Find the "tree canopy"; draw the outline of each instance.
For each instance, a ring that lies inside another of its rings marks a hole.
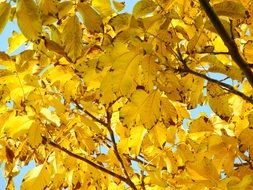
[[[4,164],[4,174],[7,180],[7,189],[15,189],[13,179],[23,167],[33,160],[37,164],[25,176],[21,186],[22,190],[39,189],[83,189],[87,190],[102,189],[125,189],[160,190],[164,189],[201,190],[213,189],[218,190],[245,190],[253,189],[253,65],[253,0],[138,0],[130,14],[124,11],[125,3],[114,0],[0,0],[0,34],[8,22],[16,22],[21,32],[14,32],[8,40],[9,46],[7,52],[0,52],[0,163]],[[200,113],[197,118],[192,118],[189,112],[201,105],[211,106],[213,114]],[[16,53],[20,47],[25,50]]]

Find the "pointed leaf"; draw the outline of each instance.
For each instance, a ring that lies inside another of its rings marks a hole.
[[[4,29],[4,28],[7,23],[11,12],[11,8],[10,4],[5,2],[1,2],[0,5],[0,35]]]
[[[37,6],[33,0],[18,0],[17,5],[17,22],[20,29],[26,38],[30,40],[35,40],[40,34],[42,27],[39,10]]]
[[[84,23],[88,30],[88,31],[93,32],[103,32],[103,27],[102,18],[100,16],[92,7],[85,3],[79,3],[78,6],[78,10],[82,16],[83,20]]]
[[[135,5],[133,9],[133,14],[136,18],[146,16],[147,14],[151,13],[155,10],[157,6],[154,1],[150,0],[141,0],[139,1],[135,4]]]
[[[66,24],[63,30],[63,42],[65,46],[65,51],[71,59],[74,63],[78,57],[80,57],[82,50],[82,31],[81,26],[79,20],[77,16],[73,16],[68,19]]]

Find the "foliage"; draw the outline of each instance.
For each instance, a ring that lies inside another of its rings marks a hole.
[[[5,164],[4,170],[8,189],[14,189],[13,179],[19,172],[21,167],[26,165],[33,159],[37,165],[25,175],[21,189],[59,189],[63,188],[76,189],[155,189],[199,189],[234,190],[253,189],[253,117],[252,64],[248,63],[253,61],[253,2],[249,0],[211,0],[209,5],[208,0],[141,0],[136,3],[131,14],[124,12],[124,3],[119,1],[99,0],[18,0],[16,1],[0,1],[0,33],[4,30],[6,23],[16,21],[22,33],[14,32],[10,38],[8,52],[0,52],[0,161]],[[203,113],[196,118],[190,117],[190,111],[199,105],[209,105],[214,113],[210,117]],[[223,73],[224,79],[220,80],[210,77],[210,73]],[[26,44],[29,47],[17,55],[16,50]],[[189,124],[183,124],[187,118]]]

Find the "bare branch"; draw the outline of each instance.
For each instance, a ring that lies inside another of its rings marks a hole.
[[[219,35],[222,39],[224,43],[228,49],[230,54],[232,58],[235,62],[240,68],[243,72],[248,80],[252,88],[253,88],[253,74],[249,65],[244,59],[241,55],[235,42],[228,33],[223,25],[215,12],[211,6],[209,2],[209,0],[199,0],[199,1],[205,12],[209,18],[216,30]]]

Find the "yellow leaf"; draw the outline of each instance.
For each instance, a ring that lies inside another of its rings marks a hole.
[[[147,131],[147,129],[146,129],[141,125],[139,126],[133,127],[130,132],[129,142],[128,145],[130,149],[130,152],[136,156],[139,155],[140,149],[141,149],[142,141]]]
[[[153,130],[150,130],[149,135],[150,136],[151,134],[151,138],[154,144],[156,144],[162,148],[167,139],[167,129],[163,124],[159,122],[159,123],[155,125],[156,126],[151,129]]]
[[[181,93],[183,88],[183,86],[180,81],[176,74],[170,71],[162,73],[161,74],[158,79],[157,83],[158,83],[157,85],[160,90],[165,91],[166,94],[169,99],[174,101],[178,101],[182,99]]]
[[[73,77],[73,73],[69,70],[65,69],[64,66],[57,66],[55,67],[54,67],[48,71],[46,76],[50,81],[53,84],[57,82],[58,81],[60,81],[61,86],[65,86],[63,85]]]
[[[113,100],[122,95],[128,96],[132,95],[131,94],[135,89],[137,84],[135,83],[138,72],[138,66],[141,60],[142,56],[137,54],[135,53],[137,52],[124,52],[119,58],[114,61],[112,69],[112,72],[108,72],[108,73],[105,78],[102,82],[100,87],[102,96],[102,100],[104,103],[108,103]]]
[[[62,1],[64,2],[60,2],[57,7],[58,7],[58,14],[60,19],[61,19],[67,15],[74,10],[73,9],[74,6],[72,1]]]
[[[161,113],[163,117],[165,123],[169,125],[177,122],[177,111],[173,104],[171,103],[169,99],[165,97],[161,97]]]
[[[8,54],[10,54],[14,52],[16,50],[28,40],[25,37],[22,33],[17,33],[15,30],[14,32],[13,30],[12,35],[8,40],[9,45],[8,48]]]
[[[234,183],[229,184],[231,183],[229,183],[227,184],[228,190],[243,190],[252,189],[252,185],[251,185],[253,181],[253,176],[251,175],[245,175],[241,181],[240,179],[240,182],[238,184],[234,185]]]
[[[17,22],[19,27],[21,31],[27,39],[31,40],[35,40],[40,34],[42,27],[39,10],[37,6],[33,0],[18,0],[17,4],[17,8],[16,12],[17,16]]]
[[[244,46],[243,52],[244,56],[247,60],[248,61],[252,63],[253,61],[253,40],[249,40]]]
[[[60,125],[60,119],[56,114],[51,112],[50,110],[46,108],[42,108],[40,112],[46,119],[54,124],[59,127]]]
[[[227,16],[233,18],[244,18],[248,15],[246,15],[246,10],[244,6],[243,6],[241,2],[237,1],[228,0],[220,3],[214,4],[213,7],[218,15],[221,16]]]
[[[40,0],[39,3],[39,7],[42,13],[45,15],[51,14],[52,15],[56,13],[57,13],[58,9],[57,11],[57,0]]]
[[[77,58],[81,56],[82,48],[83,48],[82,43],[82,31],[81,26],[79,20],[77,16],[73,16],[69,18],[68,18],[67,22],[63,30],[63,35],[62,33],[63,41],[63,42],[65,46],[65,51],[71,59],[74,63],[75,62]]]
[[[244,76],[243,72],[236,66],[227,64],[224,64],[217,56],[213,55],[208,55],[201,58],[201,62],[207,62],[209,64],[209,68],[208,71],[217,73],[221,73],[230,77],[231,77],[231,79],[237,80],[241,82],[243,80]]]
[[[93,32],[103,32],[103,26],[102,19],[98,13],[91,7],[87,4],[85,3],[79,3],[78,6],[78,10],[82,16],[83,20],[84,23],[88,30],[88,31]]]
[[[110,19],[109,23],[113,28],[116,33],[117,33],[121,31],[126,30],[129,26],[131,18],[131,15],[127,13],[123,13],[121,14],[120,14]]]
[[[115,12],[112,9],[111,5],[110,0],[92,0],[92,6],[96,8],[100,13],[103,17],[105,17],[109,16]]]
[[[135,124],[135,123],[139,124],[143,124],[145,127],[150,128],[154,127],[154,125],[157,120],[160,116],[160,92],[156,90],[148,94],[145,91],[141,90],[136,90],[132,96],[130,101],[120,110],[120,116],[122,120],[123,118],[123,123],[128,125],[130,126]]]
[[[209,104],[211,108],[213,111],[214,112],[223,119],[225,119],[225,120],[232,116],[233,111],[231,106],[229,102],[229,100],[231,97],[231,95],[229,94],[216,84],[210,83],[210,81],[207,85],[208,98]],[[222,105],[222,106],[219,105],[223,104]]]
[[[188,107],[192,109],[197,107],[198,104],[203,103],[202,100],[202,93],[204,84],[204,80],[202,78],[194,76],[195,75],[187,75],[183,77],[182,77],[181,81],[180,81],[183,86],[184,95],[187,102],[189,102]]]
[[[146,15],[151,13],[155,10],[157,6],[155,2],[151,0],[141,0],[139,1],[135,4],[135,5],[133,9],[133,13],[134,17],[138,18],[141,17],[146,16]]]
[[[116,9],[116,10],[120,12],[121,11],[125,8],[125,2],[120,2],[113,0],[113,4]]]
[[[43,190],[48,184],[50,181],[51,175],[50,175],[51,173],[49,165],[46,163],[39,165],[29,171],[24,177],[23,181],[21,185],[21,190],[30,190],[35,188],[39,190]]]
[[[214,130],[214,129],[211,122],[210,121],[207,117],[203,116],[200,117],[194,120],[190,123],[189,133],[204,132],[213,132]]]
[[[7,23],[11,12],[11,8],[10,4],[5,2],[1,2],[0,5],[0,35],[4,29],[4,28]]]
[[[203,158],[203,159],[196,161],[192,162],[188,162],[186,163],[186,167],[187,171],[192,179],[197,181],[206,180],[208,184],[208,180],[211,179],[211,181],[218,182],[219,178],[219,175],[212,161],[207,158]]]
[[[13,113],[12,116],[7,120],[3,126],[3,127],[7,134],[11,137],[16,138],[23,135],[23,134],[27,133],[34,121],[32,119],[25,115],[26,116],[15,116]]]
[[[36,147],[42,142],[41,132],[40,127],[41,126],[36,123],[34,123],[30,128],[28,134],[29,144],[30,142],[31,146],[35,148]]]

